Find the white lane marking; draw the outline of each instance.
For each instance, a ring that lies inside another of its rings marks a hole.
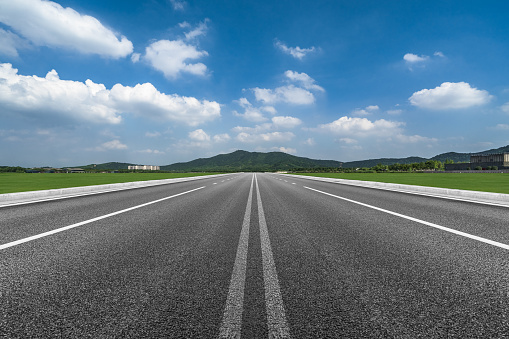
[[[292,183],[294,185],[297,183]]]
[[[103,219],[123,213],[133,210],[156,203],[176,197],[199,190],[204,188],[207,186],[203,186],[198,188],[187,191],[167,197],[163,198],[139,205],[135,206],[122,210],[111,213],[101,216],[77,223],[53,230],[11,242],[1,245],[0,246],[0,250],[1,250],[18,245],[41,238],[58,233]]]
[[[240,338],[241,334],[244,294],[246,274],[249,234],[250,219],[251,211],[254,174],[253,175],[243,222],[233,271],[228,294],[221,327],[220,329],[219,338]]]
[[[475,200],[474,198],[460,197],[448,196],[426,192],[421,192],[413,191],[409,189],[403,189],[384,187],[380,187],[366,186],[354,183],[342,182],[337,181],[319,180],[313,179],[318,177],[312,177],[302,176],[301,175],[302,179],[313,180],[328,183],[358,187],[386,191],[390,191],[409,194],[431,197],[450,200],[457,201],[466,202],[485,205],[508,208],[509,206],[507,203],[499,203],[491,201],[483,200]]]
[[[484,238],[460,231],[446,227],[422,220],[391,211],[374,206],[370,205],[346,198],[304,186],[304,188],[314,191],[343,200],[376,210],[396,216],[432,227],[451,233],[475,240],[498,247],[504,249],[509,250],[509,245],[498,242]]]
[[[213,183],[213,185],[216,185],[218,183]]]
[[[256,190],[257,196],[258,212],[260,228],[260,235],[262,254],[263,274],[264,278],[266,310],[268,323],[269,338],[279,339],[280,338],[290,338],[290,331],[287,322],[282,298],[276,269],[271,248],[269,236],[261,199],[257,178],[255,173]]]

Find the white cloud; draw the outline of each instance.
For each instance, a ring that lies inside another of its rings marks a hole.
[[[437,50],[434,54],[434,56],[441,57],[441,58],[445,58],[445,56],[442,52],[438,51]]]
[[[407,144],[410,143],[434,143],[438,142],[438,139],[434,138],[430,138],[417,135],[411,135],[411,136],[400,134],[395,135],[395,139],[399,142]]]
[[[388,110],[386,113],[390,115],[399,115],[404,111],[400,109],[396,109],[394,110]]]
[[[235,116],[241,117],[249,121],[256,122],[262,122],[268,120],[263,114],[259,108],[253,107],[253,105],[245,98],[240,98],[240,99],[236,101],[240,106],[244,108],[244,113],[239,113],[236,111],[232,111]]]
[[[207,51],[199,51],[195,46],[187,44],[180,40],[176,40],[172,41],[168,40],[161,40],[154,42],[147,47],[143,58],[155,69],[162,72],[168,78],[172,79],[176,78],[182,73],[188,73],[201,76],[207,75],[207,67],[202,63],[189,63],[189,60],[196,60],[208,55]]]
[[[0,22],[9,26],[16,32],[38,46],[44,46],[66,48],[89,54],[96,54],[107,57],[117,58],[124,57],[132,53],[133,45],[126,37],[120,36],[111,30],[102,25],[100,21],[93,17],[86,15],[82,15],[71,8],[64,8],[55,2],[39,0],[17,0],[13,1],[2,1],[0,16]]]
[[[131,56],[131,60],[134,64],[135,63],[139,62],[141,55],[140,53],[133,53]]]
[[[489,102],[493,97],[486,91],[471,87],[468,83],[462,82],[455,83],[447,82],[443,82],[440,86],[433,89],[424,89],[413,94],[409,99],[410,103],[415,106],[422,108],[434,110],[460,109],[483,105]]]
[[[28,43],[15,34],[9,31],[6,31],[0,28],[0,54],[2,54],[11,57],[18,57],[18,49],[23,48],[28,48]]]
[[[171,0],[170,1],[170,2],[172,5],[174,10],[177,11],[183,11],[185,8],[186,3],[185,1]]]
[[[288,128],[290,129],[295,127],[301,124],[303,122],[299,119],[294,117],[288,116],[277,116],[272,118],[272,122],[275,128]]]
[[[140,153],[155,154],[165,154],[165,152],[163,151],[148,149],[143,150],[138,151],[136,151]]]
[[[309,48],[300,48],[299,46],[295,47],[289,47],[285,44],[277,40],[274,43],[276,47],[277,47],[286,54],[290,55],[297,59],[301,60],[308,54],[315,51],[316,50],[314,46]]]
[[[210,141],[210,136],[202,129],[197,129],[197,130],[190,132],[188,135],[191,140],[203,142],[206,141]]]
[[[310,92],[302,88],[291,85],[279,87],[273,90],[271,89],[253,88],[256,100],[261,101],[267,104],[286,103],[300,105],[308,105],[314,103],[315,99],[314,95]]]
[[[501,110],[505,113],[509,114],[509,102],[506,103],[501,106]]]
[[[96,149],[101,151],[108,150],[123,150],[128,149],[127,145],[123,144],[118,140],[114,140],[104,143],[99,147]]]
[[[289,70],[285,71],[285,76],[292,81],[299,84],[301,86],[306,89],[311,90],[323,92],[325,92],[324,88],[323,88],[315,83],[316,81],[308,75],[305,73],[300,73]]]
[[[161,136],[161,133],[156,131],[157,132],[147,132],[146,131],[145,136],[153,138]]]
[[[302,143],[305,145],[312,146],[316,145],[316,143],[314,139],[313,138],[309,138],[307,139]]]
[[[310,77],[305,73],[300,73],[289,70],[285,72],[285,77],[290,81],[298,85],[291,84],[273,89],[258,88],[258,87],[252,89],[255,95],[256,100],[270,105],[280,103],[286,103],[298,105],[308,105],[314,103],[315,97],[311,91],[317,91],[324,92],[325,90],[314,82],[316,81]]]
[[[208,29],[207,23],[211,20],[205,19],[204,21],[200,23],[193,29],[185,34],[186,39],[188,40],[192,40],[200,36],[205,35]],[[186,27],[190,27],[191,25],[186,22],[185,22],[179,25],[183,28]]]
[[[341,135],[345,135],[368,136],[372,135],[381,136],[389,136],[399,134],[401,129],[399,128],[405,124],[401,122],[389,121],[382,119],[374,121],[371,121],[365,118],[353,118],[344,116],[328,124],[322,124],[318,126],[318,130],[326,131]]]
[[[289,154],[296,154],[297,152],[297,150],[293,148],[281,147],[273,147],[272,150],[281,152]]]
[[[403,59],[408,63],[414,64],[416,63],[420,63],[429,60],[429,56],[423,55],[419,56],[415,54],[409,53],[408,53],[404,55]]]
[[[369,115],[379,110],[379,106],[375,105],[372,105],[368,106],[364,109],[357,109],[352,112],[353,115],[360,116],[364,116]]]
[[[502,130],[509,130],[509,124],[497,124],[495,128],[495,129]]]
[[[214,142],[220,143],[221,142],[226,142],[230,140],[232,138],[226,133],[222,134],[219,134],[214,136],[213,138]]]
[[[271,142],[284,142],[292,140],[296,136],[290,132],[276,132],[257,134],[251,134],[242,132],[237,135],[236,140],[241,142],[248,143]]]
[[[350,138],[340,138],[339,141],[346,144],[357,144],[358,142],[357,140]]]
[[[218,103],[205,100],[200,101],[196,98],[162,94],[151,83],[139,84],[134,87],[124,86],[116,83],[111,90],[106,89],[105,85],[88,80],[84,83],[76,81],[61,80],[55,70],[50,71],[45,77],[17,75],[18,70],[13,68],[11,64],[0,64],[0,106],[4,113],[16,113],[33,117],[47,118],[51,116],[76,120],[114,124],[121,123],[121,113],[131,113],[143,117],[148,117],[165,121],[174,121],[193,126],[220,117],[220,107]]]

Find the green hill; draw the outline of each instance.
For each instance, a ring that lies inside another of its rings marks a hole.
[[[342,166],[339,161],[327,160],[317,160],[301,157],[294,156],[283,152],[271,152],[267,153],[255,152],[250,152],[239,150],[232,153],[226,154],[222,154],[209,158],[201,158],[189,162],[177,163],[171,165],[161,166],[161,170],[181,172],[200,171],[267,171],[288,170],[296,168],[338,167]]]
[[[372,167],[378,164],[386,165],[397,164],[407,164],[423,162],[430,160],[437,160],[443,162],[447,160],[452,160],[456,163],[461,162],[469,162],[471,154],[484,154],[509,152],[509,145],[506,146],[474,153],[465,153],[449,152],[437,155],[429,159],[420,157],[392,158],[382,158],[348,162],[342,163],[338,161],[330,160],[317,160],[303,157],[299,157],[281,152],[271,152],[267,153],[257,152],[249,152],[240,150],[227,154],[222,154],[207,158],[201,158],[187,162],[176,163],[171,165],[161,166],[161,170],[179,172],[232,171],[268,171],[289,170],[300,168],[338,167],[353,168]],[[85,166],[72,166],[86,169],[109,170],[118,170],[127,169],[129,165],[135,165],[128,163],[110,162],[108,163],[87,165]]]

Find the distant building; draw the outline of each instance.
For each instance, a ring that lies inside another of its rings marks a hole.
[[[475,168],[480,167],[484,169],[491,168],[496,166],[499,170],[505,169],[509,169],[509,153],[499,153],[495,154],[478,154],[470,156],[470,163],[445,164],[445,171],[464,170],[475,170]]]
[[[81,168],[67,168],[66,171],[68,173],[85,173],[85,170]]]
[[[160,166],[146,165],[135,165],[133,166],[128,166],[128,169],[131,170],[160,170]]]

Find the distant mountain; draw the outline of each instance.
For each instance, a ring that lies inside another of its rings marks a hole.
[[[303,157],[299,157],[281,152],[271,152],[267,153],[255,152],[250,152],[239,150],[232,153],[226,154],[222,154],[208,158],[202,158],[187,162],[174,164],[165,166],[161,166],[161,170],[182,172],[186,171],[267,171],[288,170],[296,168],[338,167],[341,167],[341,162],[330,160],[316,160]]]
[[[509,145],[506,146],[474,153],[463,153],[451,152],[440,154],[428,159],[420,157],[392,158],[382,158],[348,162],[342,163],[338,161],[330,160],[318,160],[302,157],[295,156],[281,152],[271,152],[267,153],[255,152],[249,152],[240,150],[227,154],[222,154],[207,158],[201,158],[187,162],[176,163],[171,165],[161,166],[161,170],[180,172],[226,171],[267,171],[288,170],[300,168],[338,167],[353,168],[372,167],[378,164],[389,165],[398,163],[405,164],[424,162],[428,160],[436,160],[444,162],[447,160],[452,160],[456,163],[461,162],[469,162],[471,154],[487,154],[509,152]],[[128,169],[128,165],[135,165],[128,163],[110,162],[109,163],[86,165],[87,166],[72,166],[86,169],[113,170]]]

